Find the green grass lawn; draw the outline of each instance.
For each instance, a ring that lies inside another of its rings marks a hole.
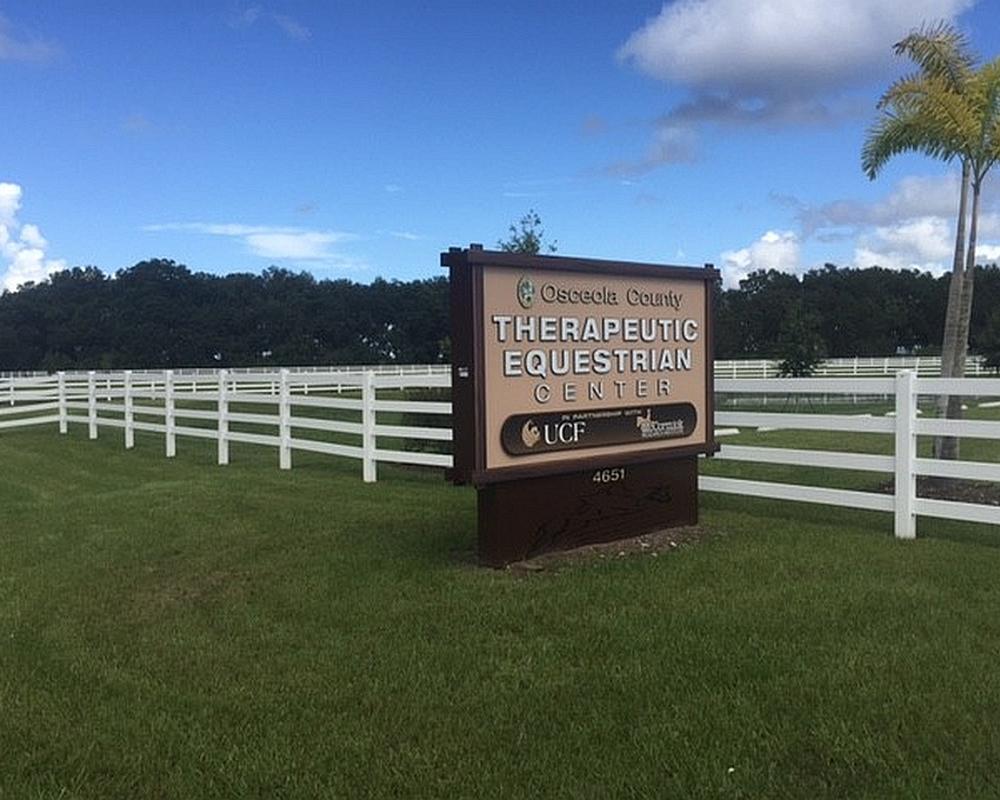
[[[579,561],[538,575],[485,570],[474,567],[474,492],[445,485],[440,473],[380,466],[380,483],[362,484],[359,463],[296,452],[294,471],[278,471],[275,450],[233,445],[231,466],[216,467],[214,442],[181,439],[176,460],[162,458],[162,438],[139,434],[135,451],[123,451],[119,430],[90,443],[76,424],[66,438],[49,428],[0,433],[0,798],[294,798],[435,797],[698,798],[997,797],[1000,787],[1000,535],[985,528],[928,521],[915,543],[892,540],[890,516],[705,494],[701,507],[705,539],[671,552]]]

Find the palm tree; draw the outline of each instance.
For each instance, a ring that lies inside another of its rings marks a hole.
[[[892,84],[879,101],[880,117],[869,130],[862,152],[862,167],[872,180],[891,157],[902,152],[915,151],[948,161],[958,159],[963,166],[954,260],[942,352],[942,377],[964,377],[971,312],[980,195],[985,177],[1000,155],[1000,58],[977,69],[968,53],[966,39],[952,27],[944,24],[912,34],[895,46],[896,53],[909,55],[921,70]],[[939,458],[958,458],[958,441],[953,437],[942,437],[934,443]],[[961,417],[960,396],[941,398],[942,411],[950,418]],[[971,213],[967,213],[968,193],[972,193]],[[969,220],[967,245],[965,240],[967,216]]]
[[[951,91],[962,94],[974,70],[974,60],[970,53],[967,38],[953,27],[944,22],[909,34],[894,46],[895,55],[906,55],[918,65],[923,75],[942,80]],[[964,376],[965,357],[958,359],[956,355],[959,348],[962,299],[966,283],[964,267],[966,226],[970,177],[970,166],[967,159],[960,158],[962,167],[954,252],[942,349],[942,377]],[[953,437],[936,437],[935,442],[935,456],[957,458],[958,440]],[[947,417],[950,398],[946,395],[939,398],[939,414]],[[880,103],[880,108],[886,108],[894,95],[892,86]],[[869,162],[865,166],[870,178],[874,178],[873,164]],[[966,327],[965,340],[969,337]]]

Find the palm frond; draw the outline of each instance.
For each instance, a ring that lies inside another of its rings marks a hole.
[[[895,80],[883,93],[876,105],[877,109],[883,109],[891,106],[898,102],[898,98],[903,98],[915,91],[923,91],[923,83],[927,80],[927,76],[918,72],[911,72]]]
[[[972,83],[967,85],[965,93],[954,92],[942,79],[916,75],[902,78],[891,86],[884,96],[881,111],[897,117],[914,117],[919,118],[928,138],[936,138],[961,149],[963,142],[970,141],[975,138],[979,129],[977,122],[979,115],[976,103],[972,102]]]
[[[892,157],[905,152],[919,152],[944,161],[959,159],[968,167],[975,183],[979,185],[993,166],[1000,162],[1000,57],[978,67],[969,54],[967,39],[957,29],[943,22],[911,34],[895,45],[895,53],[908,56],[917,64],[917,70],[893,82],[878,101],[879,116],[868,131],[862,149],[862,169],[873,180]]]
[[[889,113],[883,115],[868,129],[862,149],[861,158],[863,171],[870,180],[874,180],[885,166],[894,156],[909,152],[920,152],[937,159],[949,161],[959,155],[949,141],[927,126],[926,122],[917,113],[898,116]]]
[[[1000,57],[983,65],[976,74],[973,86],[977,111],[981,116],[982,125],[980,139],[981,157],[977,166],[981,179],[1000,159]]]
[[[905,55],[917,64],[925,75],[941,77],[954,89],[958,89],[971,75],[974,69],[975,59],[969,50],[969,41],[965,34],[947,22],[942,21],[937,23],[924,26],[910,34],[894,45],[894,52],[898,55]]]

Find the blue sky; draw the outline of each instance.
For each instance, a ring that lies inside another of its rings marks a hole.
[[[495,244],[510,223],[534,207],[562,254],[684,264],[716,263],[731,286],[754,267],[800,272],[825,263],[942,269],[948,262],[958,180],[950,167],[919,157],[900,158],[873,184],[860,172],[859,150],[881,89],[906,66],[892,59],[891,43],[926,21],[949,20],[967,32],[979,56],[998,56],[999,4],[972,0],[686,0],[647,2],[310,2],[0,0],[0,83],[5,111],[0,130],[0,286],[69,266],[93,264],[111,272],[150,257],[171,258],[199,271],[259,271],[272,264],[325,277],[410,279],[441,274],[437,254],[451,245]],[[1000,257],[1000,192],[989,190],[984,208],[981,256]]]

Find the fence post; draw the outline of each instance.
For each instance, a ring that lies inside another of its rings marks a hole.
[[[165,430],[165,455],[169,458],[175,457],[176,453],[176,406],[173,370],[166,370],[164,380],[165,406],[164,410]]]
[[[291,412],[289,378],[289,370],[284,368],[280,372],[279,393],[279,465],[280,469],[287,470],[292,468],[291,449]]]
[[[125,449],[131,449],[134,447],[134,400],[132,392],[132,374],[131,370],[125,370],[123,380],[124,402],[124,431]]]
[[[65,372],[60,370],[57,374],[58,382],[58,396],[59,434],[65,434],[68,432],[68,415],[66,385]]]
[[[363,374],[362,387],[363,471],[363,482],[375,482],[377,478],[375,422],[375,372],[371,370],[365,370]]]
[[[227,371],[221,368],[218,373],[218,405],[217,409],[218,423],[218,465],[225,465],[229,464],[228,416],[229,412],[227,395],[228,385]]]
[[[917,456],[917,439],[915,428],[917,414],[916,373],[912,371],[899,371],[895,377],[895,485],[894,489],[895,519],[894,529],[896,538],[905,539],[913,539],[916,535],[916,485],[915,460]]]
[[[95,371],[91,370],[88,374],[88,438],[92,440],[98,438],[97,412],[96,401],[96,378]]]

